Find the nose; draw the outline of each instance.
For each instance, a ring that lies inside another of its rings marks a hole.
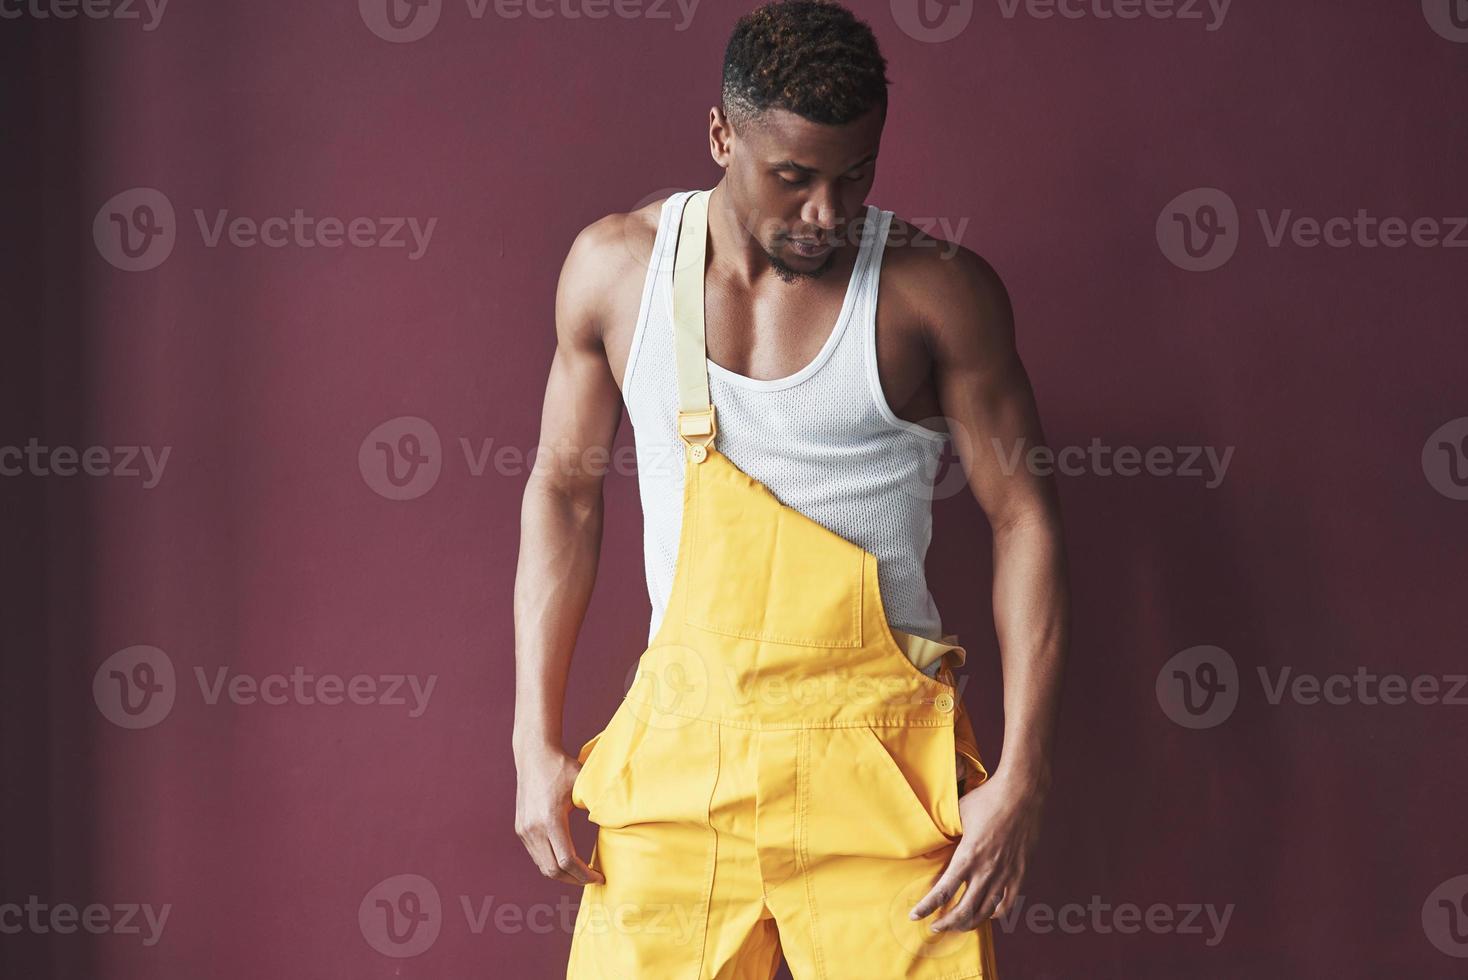
[[[835,230],[839,206],[834,188],[828,188],[823,192],[818,192],[807,199],[802,209],[802,220],[827,232]]]

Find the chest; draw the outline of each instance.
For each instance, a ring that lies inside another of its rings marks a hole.
[[[940,414],[931,355],[916,311],[907,306],[898,290],[878,291],[874,325],[868,300],[861,302],[856,290],[850,289],[850,266],[844,272],[801,284],[776,283],[777,288],[754,292],[736,287],[711,274],[705,284],[706,355],[721,368],[752,380],[780,380],[798,373],[820,355],[844,315],[847,331],[875,331],[876,361],[883,394],[896,415],[908,421],[922,422]],[[635,302],[624,317],[617,317],[620,336],[608,336],[607,351],[615,377],[622,380],[638,313]]]

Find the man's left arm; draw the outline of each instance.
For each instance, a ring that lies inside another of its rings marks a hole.
[[[1002,758],[988,779],[966,793],[959,803],[964,832],[951,864],[929,894],[913,908],[913,918],[922,918],[949,901],[961,884],[968,883],[962,899],[933,923],[934,930],[973,928],[989,917],[1012,911],[1039,829],[1042,808],[1051,780],[1051,757],[1069,629],[1069,604],[1062,530],[1055,481],[1025,465],[1032,449],[1046,445],[1033,392],[1017,351],[1011,303],[997,272],[970,250],[961,248],[953,255],[927,263],[922,313],[940,404],[969,486],[991,524],[993,541],[993,612],[1003,671],[1004,732]]]

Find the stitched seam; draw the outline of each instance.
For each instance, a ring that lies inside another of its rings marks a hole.
[[[787,635],[766,630],[752,630],[712,623],[706,616],[694,616],[689,611],[688,597],[685,593],[683,605],[683,620],[686,625],[723,635],[790,645],[834,649],[852,649],[863,647],[863,602],[865,590],[865,551],[857,547],[853,559],[857,564],[855,572],[859,587],[853,591],[850,601],[852,612],[849,638],[836,640],[820,637]],[[768,489],[735,467],[736,471],[755,484],[753,488],[761,492],[778,508],[781,518],[787,512],[809,521],[808,516],[782,503]],[[695,569],[699,564],[699,549],[695,546],[690,561]],[[837,535],[838,539],[849,544],[846,540]],[[899,649],[897,654],[906,659]]]
[[[757,640],[793,645],[836,649],[859,648],[863,645],[859,633],[854,639],[843,641],[833,641],[828,638],[812,637],[795,637],[759,631],[745,630],[715,625],[704,620],[685,616],[687,625],[719,634]]]
[[[879,631],[880,635],[875,638],[875,652],[884,659],[897,659],[907,666],[907,673],[913,674],[919,683],[930,689],[936,689],[940,692],[950,694],[957,698],[956,684],[951,684],[926,673],[910,660],[893,635],[891,624],[887,620],[883,609],[883,629]]]
[[[717,830],[713,826],[711,813],[713,800],[716,793],[720,775],[723,749],[721,736],[723,730],[716,725],[713,732],[715,749],[714,775],[705,809],[705,817],[712,840],[705,874],[705,882],[702,899],[702,914],[699,927],[700,935],[700,947],[699,976],[703,976],[703,968],[708,956],[707,932],[711,911],[712,894],[718,859],[719,839]]]
[[[762,723],[722,717],[712,717],[670,710],[654,705],[649,705],[662,714],[750,731],[778,731],[804,729],[833,729],[857,727],[880,727],[884,728],[903,727],[939,727],[952,722],[947,714],[936,718],[912,718],[900,716],[879,716],[871,718],[844,720],[838,719],[821,721],[795,720],[788,723]],[[637,704],[649,704],[638,699]]]
[[[892,752],[871,727],[863,729],[875,743],[875,749],[880,754],[884,767],[900,781],[906,796],[921,814],[926,823],[930,825],[941,835],[951,841],[957,840],[955,835],[951,835],[946,828],[940,825],[939,820],[929,807],[913,788],[912,784],[894,757]],[[950,760],[947,765],[954,765]]]
[[[799,751],[797,766],[797,866],[802,874],[810,919],[810,937],[811,951],[818,980],[824,980],[828,975],[820,940],[819,917],[814,898],[808,848],[808,817],[810,786],[810,765],[809,760],[810,734],[808,729],[802,729],[798,739]]]

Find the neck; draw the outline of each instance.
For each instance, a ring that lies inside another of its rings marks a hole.
[[[819,270],[799,271],[777,268],[759,240],[758,229],[747,228],[726,187],[726,179],[722,179],[710,194],[708,205],[709,270],[718,269],[720,275],[747,289],[752,289],[768,280],[778,280],[787,284],[800,279],[817,279],[845,266],[856,249],[850,243],[843,240],[825,266]]]

